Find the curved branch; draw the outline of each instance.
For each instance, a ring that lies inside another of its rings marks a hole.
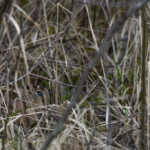
[[[68,105],[63,115],[54,131],[49,135],[42,147],[41,150],[46,150],[48,146],[57,135],[61,132],[62,128],[66,121],[68,117],[69,113],[75,106],[77,101],[78,101],[80,93],[82,89],[84,83],[86,79],[87,78],[90,71],[99,59],[101,57],[105,56],[105,52],[107,48],[107,46],[111,39],[113,35],[130,16],[144,6],[149,0],[141,0],[140,2],[135,5],[135,6],[130,9],[111,26],[109,28],[106,35],[104,40],[101,45],[98,53],[95,54],[95,56],[88,65],[84,72],[84,73],[79,83],[79,87],[78,87],[73,100],[71,101],[70,105]]]

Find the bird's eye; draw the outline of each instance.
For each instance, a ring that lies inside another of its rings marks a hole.
[[[42,91],[38,91],[37,94],[37,95],[42,97],[43,95]]]

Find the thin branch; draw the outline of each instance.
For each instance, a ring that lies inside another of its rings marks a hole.
[[[75,106],[77,101],[78,101],[80,93],[81,93],[82,87],[85,81],[88,76],[89,73],[93,67],[99,59],[100,57],[104,56],[104,52],[106,51],[108,43],[109,43],[113,35],[131,15],[137,11],[146,4],[149,0],[143,0],[130,9],[120,18],[116,21],[116,23],[109,27],[109,28],[106,35],[104,40],[101,45],[99,51],[91,61],[85,70],[83,75],[79,83],[79,87],[78,87],[73,100],[71,101],[70,105],[67,106],[66,110],[63,115],[54,131],[49,135],[42,147],[41,150],[46,150],[49,145],[56,136],[61,132],[62,128],[66,121],[68,117],[69,113]],[[84,6],[85,5],[83,5],[82,10]]]
[[[143,29],[142,44],[142,87],[141,98],[142,102],[141,113],[141,145],[143,150],[146,150],[146,143],[145,128],[146,124],[145,126],[146,114],[146,107],[147,109],[146,102],[146,63],[147,47],[147,34],[146,36],[147,31],[146,27],[145,14],[145,10],[143,7],[142,12],[142,25]]]
[[[8,6],[11,4],[11,0],[6,0],[1,4],[0,9],[0,22],[2,19],[3,15],[7,10]]]
[[[50,79],[46,77],[41,76],[36,74],[31,73],[28,75],[31,75],[41,78],[45,80],[47,80],[57,85],[61,85],[71,87],[77,88],[79,86],[75,85],[72,85],[61,82],[58,82],[54,80]],[[92,85],[85,85],[82,87],[90,87],[94,85]],[[100,87],[97,86],[98,89],[102,89],[104,88]]]
[[[81,3],[86,3],[88,5],[95,5],[99,6],[112,7],[112,8],[115,7],[124,7],[134,5],[136,3],[138,2],[133,2],[136,0],[126,2],[128,1],[125,0],[121,0],[117,2],[113,2],[100,0],[94,1],[96,0],[87,0],[89,1],[81,0],[75,0],[73,1],[77,1]]]
[[[71,20],[68,24],[64,29],[64,30],[57,35],[51,46],[52,47],[49,47],[47,51],[44,55],[40,60],[41,61],[37,62],[37,64],[31,68],[29,72],[21,77],[16,80],[18,81],[27,76],[41,63],[46,56],[48,53],[49,55],[49,53],[54,46],[55,44],[59,39],[62,35],[67,29],[71,24],[76,16],[80,13],[78,12],[82,12],[80,11],[84,8],[85,4],[79,9],[79,10],[72,18]]]

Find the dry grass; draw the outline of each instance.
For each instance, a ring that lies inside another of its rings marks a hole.
[[[53,150],[68,149],[75,150],[118,149],[143,149],[143,144],[141,138],[141,131],[145,136],[144,146],[149,149],[149,105],[150,101],[149,99],[150,83],[149,78],[150,74],[149,51],[149,31],[148,26],[150,6],[148,4],[144,6],[144,10],[145,17],[142,16],[142,11],[138,11],[129,17],[122,25],[118,25],[117,32],[114,32],[110,41],[105,44],[105,51],[101,55],[98,60],[87,74],[85,82],[78,95],[76,92],[79,87],[81,78],[87,67],[98,54],[99,49],[107,37],[110,27],[116,23],[119,17],[123,17],[127,10],[132,8],[135,4],[133,3],[123,7],[114,7],[112,2],[109,7],[103,3],[100,6],[94,2],[84,5],[82,0],[70,1],[51,1],[37,0],[25,1],[14,1],[10,4],[6,8],[1,21],[0,32],[0,51],[0,77],[1,85],[13,85],[17,87],[28,85],[41,85],[47,88],[50,92],[50,105],[40,111],[39,106],[37,108],[41,114],[41,118],[36,118],[36,124],[28,128],[26,132],[23,126],[17,124],[17,120],[20,120],[25,114],[18,113],[12,116],[6,112],[5,116],[1,115],[0,133],[5,136],[1,139],[0,146],[6,149],[40,149],[48,136],[52,134],[59,122],[68,105],[72,101],[77,97],[76,107],[70,108],[69,115],[67,121],[64,120],[65,124],[60,124],[61,131],[52,141],[48,148]],[[146,92],[141,87],[143,86],[142,73],[143,71],[142,60],[144,48],[145,45],[146,55],[146,73],[145,77],[146,85]],[[140,94],[145,92],[146,105],[142,106],[144,99]],[[145,126],[140,122],[144,118]],[[143,107],[145,111],[144,116],[141,115],[143,111]],[[147,41],[144,45],[143,38]],[[0,19],[3,12],[0,12]],[[146,25],[142,24],[144,20]],[[1,95],[1,101],[3,100]]]

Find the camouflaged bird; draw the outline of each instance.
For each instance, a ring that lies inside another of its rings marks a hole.
[[[8,91],[9,91],[9,103],[10,115],[15,114],[21,113],[21,111],[23,115],[26,116],[26,123],[27,127],[32,126],[34,123],[36,119],[38,119],[44,107],[47,107],[45,106],[49,105],[50,97],[48,90],[42,86],[36,85],[34,86],[27,86],[23,88],[18,88],[18,90],[11,86]],[[2,86],[1,88],[1,92],[0,101],[1,110],[3,117],[4,117],[6,113],[4,112],[8,112],[7,103],[7,88],[6,86]],[[21,123],[20,120],[19,122]]]

